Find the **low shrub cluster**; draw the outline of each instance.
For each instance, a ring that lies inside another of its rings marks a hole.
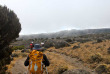
[[[60,74],[68,70],[68,67],[66,66],[60,66],[58,69],[58,74]]]
[[[23,57],[27,57],[27,54],[23,53],[20,55]]]
[[[18,56],[20,55],[15,53],[10,56],[12,57],[20,57]]]
[[[12,51],[8,46],[4,48],[0,51],[0,74],[5,74],[5,70],[7,70],[6,66],[8,63],[9,65],[11,60],[10,56],[12,52]]]
[[[45,48],[49,48],[54,46],[53,43],[53,41],[49,41],[51,40],[47,41],[46,41],[44,45]]]
[[[103,41],[101,39],[97,39],[97,43],[99,43]]]
[[[98,63],[102,61],[103,59],[101,54],[100,53],[96,53],[96,54],[90,56],[89,61],[91,63],[97,62]]]
[[[95,68],[95,70],[97,73],[98,74],[110,74],[110,66],[106,64],[101,64]]]
[[[21,50],[25,48],[24,45],[20,45],[22,46],[13,46],[12,49],[15,50]]]
[[[56,49],[64,47],[70,46],[70,44],[64,41],[58,41],[57,43],[56,41],[54,45]]]
[[[107,50],[107,53],[110,54],[110,46]]]
[[[72,42],[72,39],[67,39],[64,41],[68,42]]]
[[[25,53],[30,53],[32,51],[29,49],[25,49],[21,50],[22,53],[27,52]]]
[[[79,46],[73,46],[74,47],[71,49],[76,49],[81,47]]]
[[[69,70],[62,73],[63,74],[91,74],[91,73],[85,70],[79,69],[72,69],[74,70]]]
[[[14,58],[15,57],[27,57],[27,54],[25,53],[19,53],[21,52],[17,53],[19,52],[15,52],[10,56]]]

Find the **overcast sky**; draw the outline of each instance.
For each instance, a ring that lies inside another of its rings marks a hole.
[[[110,28],[110,0],[0,0],[0,5],[5,5],[9,8],[15,12],[20,20],[20,22],[22,26],[22,32],[21,30],[20,34],[32,34],[43,33],[47,33],[59,31],[63,30],[78,29],[85,29],[102,28]]]

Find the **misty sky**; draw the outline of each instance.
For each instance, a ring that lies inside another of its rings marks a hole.
[[[20,22],[22,26],[22,32],[21,30],[20,34],[32,34],[43,33],[47,33],[59,31],[63,30],[78,29],[85,29],[102,28],[110,28],[110,0],[0,0],[0,5],[5,5],[9,8],[15,12],[20,20]]]

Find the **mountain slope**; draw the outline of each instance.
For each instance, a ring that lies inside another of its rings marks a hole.
[[[70,31],[66,30],[62,31],[53,33],[46,33],[38,34],[26,35],[22,35],[17,39],[28,39],[41,38],[50,38],[63,37],[69,37],[78,36],[90,34],[97,34],[106,33],[110,33],[110,28],[104,28],[102,29],[92,29],[80,30],[76,30],[72,29],[74,30],[68,30]]]

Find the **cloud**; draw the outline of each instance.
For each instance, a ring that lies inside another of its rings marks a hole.
[[[9,8],[15,11],[15,12],[18,16],[22,25],[22,29],[21,34],[27,34],[47,32],[53,32],[68,29],[80,29],[103,28],[110,28],[110,0],[1,0],[0,4],[4,5],[4,4]]]

